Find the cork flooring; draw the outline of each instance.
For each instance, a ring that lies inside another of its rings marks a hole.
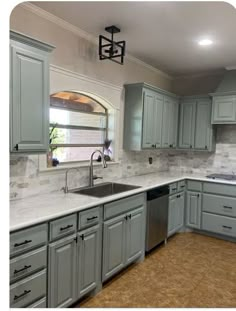
[[[145,260],[141,263],[134,264],[118,275],[105,285],[100,293],[94,297],[85,299],[78,305],[83,308],[104,308],[108,307],[112,308],[133,307],[167,307],[171,308],[186,307],[236,307],[236,244],[234,243],[193,233],[180,233],[169,239],[167,245],[159,247],[147,256]]]

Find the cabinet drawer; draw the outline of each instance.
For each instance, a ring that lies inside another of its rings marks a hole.
[[[177,187],[177,183],[173,183],[169,185],[169,192],[170,196],[171,194],[175,194],[177,192],[178,188]]]
[[[203,182],[203,191],[205,192],[219,194],[225,195],[234,196],[236,197],[236,185],[229,185],[223,184],[209,183],[205,182],[204,184]]]
[[[46,295],[46,270],[44,270],[32,276],[12,285],[10,288],[10,307],[13,308],[17,308],[24,307],[30,304],[36,300]]]
[[[73,234],[76,230],[76,225],[77,215],[75,214],[73,214],[50,222],[50,241],[51,241],[58,238],[63,237],[69,234]]]
[[[13,232],[10,236],[10,255],[12,256],[17,254],[28,250],[41,245],[46,244],[47,240],[47,224],[43,224],[41,225],[30,228],[14,233]]]
[[[136,195],[119,200],[109,203],[104,205],[104,219],[107,219],[123,213],[125,213],[130,210],[144,205],[145,203],[145,194],[143,193]]]
[[[203,204],[202,209],[207,212],[219,214],[227,216],[236,217],[236,198],[220,196],[216,195],[208,194],[203,194]]]
[[[44,247],[22,255],[12,259],[10,262],[10,281],[13,282],[20,278],[27,276],[33,272],[45,268],[47,264],[47,255],[46,246],[44,246]]]
[[[186,190],[185,189],[185,180],[181,181],[180,180],[177,184],[177,190],[178,192]]]
[[[190,180],[188,180],[187,183],[187,189],[191,191],[196,191],[201,192],[202,190],[202,183],[198,181]]]
[[[41,299],[32,304],[33,305],[28,306],[28,308],[45,308],[47,307],[46,298],[47,297],[45,297]]]
[[[100,219],[100,207],[96,207],[91,209],[90,209],[79,213],[79,228],[77,229],[81,230],[82,229],[96,224],[99,223]]]
[[[224,216],[214,215],[216,214],[210,214],[203,212],[202,215],[202,229],[205,230],[225,235],[229,236],[236,237],[236,219]]]

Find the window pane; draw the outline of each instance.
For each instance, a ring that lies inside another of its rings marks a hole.
[[[62,107],[68,109],[74,109],[79,111],[90,112],[106,113],[106,109],[100,104],[92,98],[82,94],[74,92],[62,91],[64,92],[59,92],[54,94],[50,96],[50,105],[54,107]]]
[[[106,116],[97,115],[89,114],[84,113],[65,110],[54,108],[50,108],[50,123],[56,123],[64,125],[86,126],[106,128]]]
[[[63,144],[103,144],[105,139],[105,131],[85,130],[65,129],[58,129],[57,132],[57,139],[52,141],[52,144],[58,143]]]
[[[69,148],[58,148],[54,151],[53,152],[53,156],[57,158],[62,164],[62,162],[77,161],[86,161],[90,160],[90,155],[91,157],[92,152],[98,149],[102,151],[104,149],[101,147],[75,147],[71,148],[67,147]],[[95,161],[96,160],[98,156],[98,154],[94,156]]]

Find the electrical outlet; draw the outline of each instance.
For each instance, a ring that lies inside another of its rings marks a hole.
[[[152,164],[153,160],[152,156],[151,158],[150,156],[148,159],[149,164]]]

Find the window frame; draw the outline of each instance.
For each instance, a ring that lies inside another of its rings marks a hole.
[[[89,112],[71,108],[65,107],[55,104],[51,104],[51,99],[49,105],[49,109],[53,108],[61,110],[76,112],[83,114],[89,115],[104,116],[105,118],[105,127],[94,127],[88,126],[70,125],[58,124],[57,122],[56,128],[63,129],[70,129],[86,131],[86,130],[97,131],[104,131],[104,140],[109,138],[108,137],[108,119],[109,115],[108,110],[105,106],[96,99],[89,95],[82,93],[78,91],[74,91],[64,90],[63,92],[73,93],[88,97],[99,105],[104,109],[105,113],[101,112]],[[76,147],[80,148],[87,147],[103,147],[104,149],[104,143],[102,144],[67,144],[53,143],[48,145],[51,148],[55,147],[60,148],[71,148]],[[64,165],[72,163],[84,163],[88,160],[73,160],[69,161],[64,161],[60,162],[60,165]],[[55,125],[55,123],[51,123],[49,117],[49,128]],[[54,95],[60,92],[61,91],[58,92],[50,95],[50,100],[52,95]]]

